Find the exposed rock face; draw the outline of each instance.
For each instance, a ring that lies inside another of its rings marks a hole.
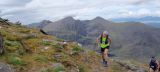
[[[8,64],[0,63],[0,72],[14,72],[14,71]]]

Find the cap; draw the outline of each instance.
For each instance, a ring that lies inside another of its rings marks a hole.
[[[102,32],[108,35],[110,33],[107,31]]]

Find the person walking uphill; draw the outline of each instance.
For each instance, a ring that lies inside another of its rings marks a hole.
[[[149,64],[149,72],[157,72],[159,67],[159,63],[157,59],[153,56],[150,61]]]
[[[107,66],[108,62],[107,64],[108,54],[111,42],[111,39],[109,35],[108,31],[104,31],[97,39],[96,41],[99,47],[99,43],[101,48],[101,53],[103,61],[104,66]]]

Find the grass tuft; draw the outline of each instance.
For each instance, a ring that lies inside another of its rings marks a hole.
[[[26,62],[24,61],[19,57],[14,55],[11,55],[7,57],[7,62],[10,64],[22,66],[26,65]]]
[[[43,62],[47,63],[48,62],[48,58],[44,56],[40,55],[36,55],[35,57],[34,55],[34,60],[39,62]]]

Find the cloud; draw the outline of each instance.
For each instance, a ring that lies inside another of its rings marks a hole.
[[[140,5],[144,4],[149,3],[152,1],[150,0],[136,0],[133,2],[131,2],[131,4],[136,5]]]
[[[31,1],[33,0],[1,0],[0,5],[0,6],[7,7],[22,6]]]
[[[93,0],[66,0],[24,0],[2,0],[0,3],[0,15],[1,17],[10,19],[12,21],[21,21],[21,22],[26,24],[34,22],[38,22],[38,21],[46,19],[51,20],[57,20],[67,16],[73,16],[78,19],[91,19],[97,16],[101,16],[105,18],[109,18],[126,17],[134,17],[153,16],[160,16],[160,4],[159,6],[160,0]]]

